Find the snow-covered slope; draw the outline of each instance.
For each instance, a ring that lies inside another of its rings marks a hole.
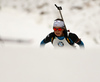
[[[94,46],[90,44],[100,44],[100,22],[99,24],[100,18],[100,1],[98,0],[61,0],[58,1],[58,0],[53,1],[53,0],[16,0],[1,0],[0,11],[0,36],[3,38],[15,38],[30,39],[34,39],[34,42],[38,44],[46,35],[52,31],[52,26],[53,22],[55,19],[60,17],[58,11],[54,5],[55,3],[62,6],[63,8],[62,13],[64,17],[65,22],[68,29],[75,33],[83,40],[87,47],[88,46],[92,47]]]
[[[79,50],[60,49],[45,49],[27,48],[0,48],[0,82],[100,82],[100,48],[95,49]]]

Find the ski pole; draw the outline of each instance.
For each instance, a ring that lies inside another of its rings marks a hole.
[[[55,3],[56,8],[58,9],[62,20],[63,20],[64,24],[65,24],[62,14],[61,12],[62,8],[61,6],[57,6]],[[65,25],[65,29],[66,29],[66,25]]]

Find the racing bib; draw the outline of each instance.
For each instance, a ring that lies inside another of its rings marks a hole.
[[[55,37],[53,41],[53,46],[56,47],[71,47],[69,48],[73,47],[67,42],[65,38],[62,40],[61,40],[56,37]]]

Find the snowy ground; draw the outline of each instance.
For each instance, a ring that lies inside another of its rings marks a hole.
[[[95,49],[79,50],[61,49],[48,49],[24,48],[0,48],[0,82],[100,82],[100,48]]]
[[[54,20],[54,19],[49,20],[49,22],[47,22],[48,16],[49,15],[40,17],[40,15],[36,13],[27,13],[17,10],[15,10],[11,8],[3,7],[0,11],[0,82],[100,82],[100,55],[100,28],[99,19],[100,15],[97,15],[100,13],[96,13],[99,9],[96,5],[95,9],[93,5],[93,9],[91,8],[89,9],[92,14],[93,15],[88,14],[88,15],[84,12],[89,10],[87,9],[83,11],[78,14],[77,14],[76,10],[73,14],[67,13],[67,16],[69,16],[69,18],[65,17],[67,23],[71,30],[77,34],[82,39],[85,44],[85,49],[81,50],[77,49],[73,50],[67,49],[56,49],[50,44],[46,45],[45,49],[40,48],[39,45],[41,41],[46,35],[52,31],[52,24]],[[28,40],[32,41],[28,43],[20,43],[15,41],[17,40]],[[81,17],[84,15],[81,15],[85,13],[85,17]],[[72,16],[74,13],[76,17]],[[93,11],[91,10],[95,10],[95,14]],[[5,40],[11,40],[9,41],[3,41]],[[97,36],[94,38],[95,34]],[[65,15],[64,10],[63,14]],[[44,19],[46,20],[44,22],[43,18]],[[86,19],[82,19],[85,18],[86,16]],[[91,16],[95,15],[94,16],[94,17]],[[78,20],[77,21],[77,22],[74,21]],[[85,20],[84,21],[84,22],[81,21]],[[79,27],[82,26],[82,28]],[[83,27],[86,26],[85,28]]]

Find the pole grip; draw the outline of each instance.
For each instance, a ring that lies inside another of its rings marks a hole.
[[[57,6],[55,3],[55,5],[58,10],[62,10],[62,7],[61,6]]]

